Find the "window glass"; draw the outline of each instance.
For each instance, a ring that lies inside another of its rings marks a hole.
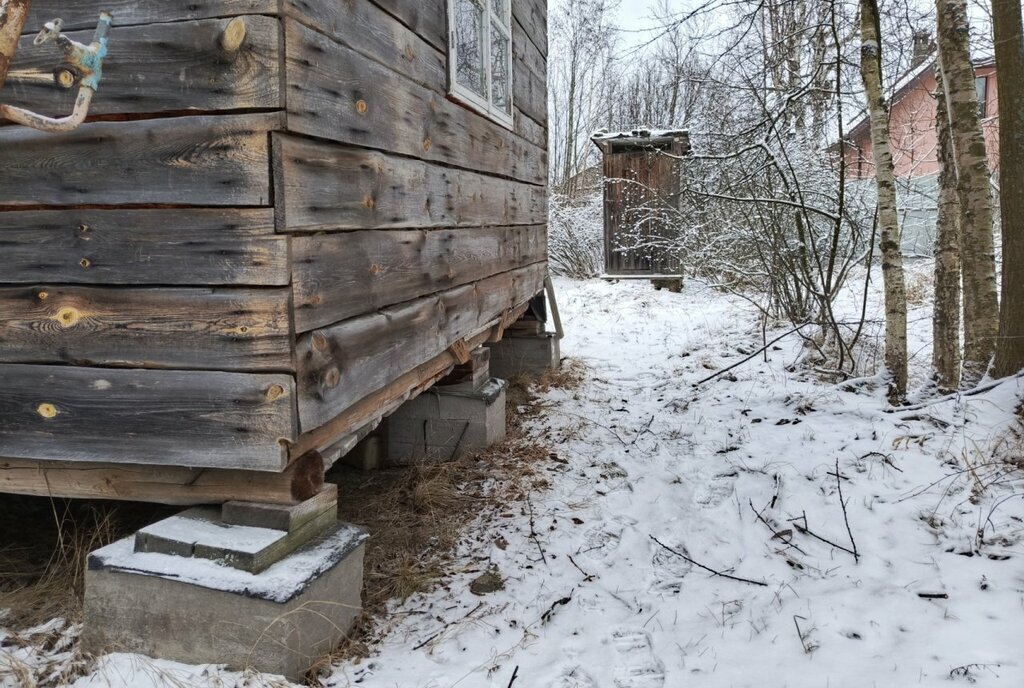
[[[493,105],[498,109],[507,114],[511,112],[511,95],[510,90],[511,80],[509,74],[511,46],[511,41],[496,24],[491,24],[491,97]]]
[[[484,5],[478,0],[456,0],[454,19],[455,23],[456,51],[457,60],[456,69],[456,82],[482,97],[486,97],[486,73],[484,67]]]
[[[982,117],[985,117],[987,113],[987,77],[983,76],[975,78],[975,84],[980,113]]]

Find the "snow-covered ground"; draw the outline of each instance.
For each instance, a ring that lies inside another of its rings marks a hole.
[[[958,682],[983,686],[1024,686],[1024,472],[1000,459],[1022,454],[1014,412],[1022,392],[1019,381],[1008,381],[985,393],[934,402],[922,408],[887,414],[881,389],[841,389],[792,366],[803,350],[795,335],[711,383],[693,384],[759,349],[763,334],[751,305],[691,281],[682,294],[654,291],[647,283],[557,282],[567,334],[562,355],[580,358],[589,369],[581,388],[546,392],[535,432],[547,439],[553,452],[541,467],[551,486],[495,516],[482,517],[465,537],[453,576],[445,585],[394,608],[393,628],[369,659],[336,667],[324,686],[382,688],[654,688],[938,686]],[[80,686],[127,685],[276,685],[272,679],[188,668],[121,655],[106,659]],[[920,385],[928,368],[928,311],[922,304],[910,316],[915,380]],[[470,582],[491,568],[505,579],[504,589],[478,597],[470,591]]]

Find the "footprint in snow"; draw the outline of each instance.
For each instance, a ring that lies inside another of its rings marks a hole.
[[[654,653],[650,635],[642,630],[620,629],[612,633],[611,642],[617,654],[616,666],[613,671],[613,680],[616,688],[663,688],[665,681],[664,666]]]
[[[654,549],[652,557],[652,572],[653,582],[649,589],[652,593],[673,594],[678,594],[683,586],[683,578],[689,574],[692,569],[692,564],[688,561],[652,541],[651,545]],[[688,555],[688,550],[683,544],[674,540],[663,540],[665,544],[678,552]]]
[[[598,688],[598,685],[590,675],[579,666],[565,669],[560,676],[550,685],[550,688]]]
[[[619,547],[621,543],[621,538],[626,526],[635,524],[634,520],[623,517],[595,525],[585,532],[583,536],[583,542],[577,553],[597,559],[607,561]]]
[[[695,495],[695,501],[703,508],[709,509],[716,508],[733,495],[738,474],[733,472],[717,474],[709,480],[702,481]]]

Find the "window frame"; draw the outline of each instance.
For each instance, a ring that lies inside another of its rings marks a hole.
[[[982,120],[988,118],[988,106],[989,80],[988,75],[981,75],[975,74],[975,88],[979,109],[979,115]]]
[[[447,48],[448,70],[448,96],[455,101],[494,121],[511,130],[514,129],[515,105],[513,83],[513,73],[514,61],[512,31],[512,0],[478,0],[484,7],[483,15],[484,23],[482,53],[484,57],[485,85],[486,97],[481,96],[470,88],[459,83],[457,76],[458,54],[458,46],[456,22],[456,12],[458,0],[446,0],[448,21],[448,44]],[[494,102],[493,81],[492,46],[491,35],[492,27],[496,27],[508,41],[507,73],[508,77],[508,112]]]

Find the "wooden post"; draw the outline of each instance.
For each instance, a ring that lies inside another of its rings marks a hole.
[[[0,89],[4,85],[10,65],[13,60],[24,25],[27,19],[31,0],[0,0]]]

